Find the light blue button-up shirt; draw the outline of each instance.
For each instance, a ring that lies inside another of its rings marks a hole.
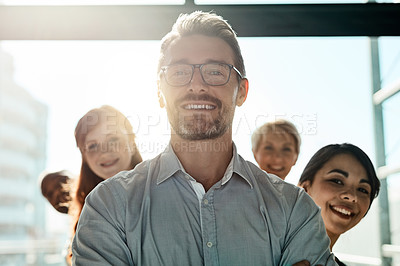
[[[237,154],[235,147],[233,157],[225,173],[224,177],[205,193],[195,182],[195,178],[186,173],[170,145],[163,153],[153,159],[139,164],[134,170],[122,172],[98,185],[88,196],[82,212],[72,247],[74,265],[169,265],[173,266],[200,265],[224,265],[228,266],[241,265],[245,266],[258,265],[290,265],[304,259],[310,260],[311,265],[336,265],[329,249],[329,240],[318,208],[307,194],[303,190],[263,171]]]

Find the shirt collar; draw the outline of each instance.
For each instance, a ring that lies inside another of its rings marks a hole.
[[[160,158],[160,170],[157,179],[157,185],[163,182],[172,176],[179,171],[194,180],[189,174],[187,174],[172,148],[171,143],[169,143],[165,150],[161,153]],[[233,142],[233,156],[229,164],[221,181],[221,185],[226,184],[231,178],[234,172],[241,177],[249,184],[252,189],[253,186],[251,180],[250,180],[246,171],[247,167],[244,160],[237,152],[236,146]]]
[[[169,144],[165,149],[160,155],[160,168],[157,179],[157,185],[158,185],[163,182],[170,177],[180,170],[183,171],[185,170],[183,168],[172,148],[171,144],[169,142]]]
[[[253,188],[252,180],[249,178],[249,174],[251,174],[251,172],[247,171],[249,167],[248,166],[246,161],[237,153],[237,149],[235,143],[233,143],[233,159],[232,157],[233,165],[233,172],[237,174],[241,177],[248,183],[251,188]]]

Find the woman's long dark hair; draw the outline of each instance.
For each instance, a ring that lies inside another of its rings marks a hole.
[[[77,183],[76,192],[73,201],[73,213],[72,214],[74,218],[73,229],[75,233],[78,220],[86,197],[98,184],[104,180],[92,171],[87,162],[85,156],[85,141],[87,134],[102,122],[110,121],[110,118],[115,120],[117,128],[124,131],[128,136],[130,146],[133,151],[130,168],[133,169],[138,163],[142,162],[142,158],[137,148],[135,141],[135,135],[131,124],[127,118],[118,110],[108,105],[104,105],[99,108],[93,109],[84,115],[79,121],[75,129],[75,135],[76,143],[80,150],[82,155],[82,162],[80,174]]]

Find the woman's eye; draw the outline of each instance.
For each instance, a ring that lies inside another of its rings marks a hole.
[[[341,185],[344,183],[339,179],[331,179],[330,181],[337,184]]]
[[[358,190],[363,193],[369,195],[369,191],[368,190],[363,188],[359,188]]]
[[[284,150],[282,151],[287,152],[292,152],[292,149],[288,147],[282,149]]]
[[[271,150],[274,149],[270,146],[266,146],[265,145],[264,150]]]
[[[95,143],[88,145],[87,148],[89,152],[92,152],[97,150],[98,144],[96,143]]]

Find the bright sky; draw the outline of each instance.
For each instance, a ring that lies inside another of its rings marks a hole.
[[[288,119],[296,125],[301,133],[302,143],[299,160],[287,178],[288,182],[296,184],[305,164],[318,149],[327,144],[349,142],[359,146],[375,161],[373,135],[369,47],[369,40],[364,37],[352,38],[240,38],[240,42],[250,84],[249,95],[245,104],[237,109],[233,127],[234,140],[241,155],[246,159],[254,162],[251,150],[251,134],[260,124],[280,118]],[[158,57],[159,41],[3,41],[0,47],[14,56],[15,82],[27,90],[36,98],[48,106],[49,113],[48,130],[48,157],[46,170],[52,171],[67,169],[78,175],[82,158],[75,144],[74,131],[77,121],[90,109],[106,104],[112,105],[122,111],[130,120],[137,136],[138,147],[144,159],[149,159],[161,152],[169,140],[169,127],[164,110],[158,106],[156,90],[156,66]],[[381,43],[381,61],[383,86],[400,78],[400,38],[385,38]],[[399,158],[400,132],[399,123],[388,123],[389,160],[394,161]],[[397,121],[400,107],[397,96],[385,106],[385,110],[390,110],[386,116],[388,120]]]
[[[282,118],[290,120],[297,126],[303,139],[300,157],[297,165],[287,179],[296,184],[299,175],[305,164],[314,152],[325,144],[337,142],[351,142],[361,147],[373,157],[372,119],[370,93],[370,64],[368,56],[368,40],[364,38],[262,38],[256,39],[246,38],[240,40],[250,83],[249,97],[243,107],[237,109],[233,130],[234,138],[240,152],[246,159],[254,161],[251,151],[250,137],[253,131],[264,122]],[[49,117],[48,170],[68,169],[75,173],[79,173],[80,155],[76,147],[73,134],[75,126],[80,117],[90,109],[105,104],[113,105],[129,117],[136,131],[139,149],[145,158],[150,158],[159,153],[168,142],[169,127],[164,111],[158,105],[156,93],[156,67],[158,51],[158,41],[131,42],[125,41],[23,41],[13,42],[4,42],[3,48],[15,56],[15,81],[29,91],[33,96],[49,106]]]

